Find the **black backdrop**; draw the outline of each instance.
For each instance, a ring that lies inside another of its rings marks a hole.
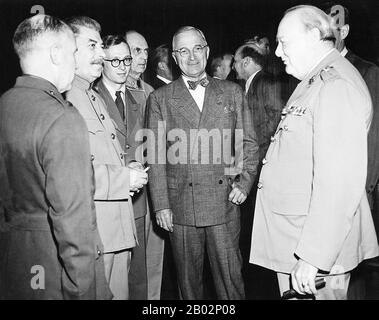
[[[11,41],[15,29],[20,22],[27,17],[31,16],[31,8],[35,5],[42,5],[46,13],[62,18],[74,15],[87,15],[99,21],[103,30],[102,34],[121,33],[129,29],[137,30],[145,36],[151,48],[164,43],[171,43],[172,35],[178,27],[185,25],[194,25],[203,30],[211,49],[211,55],[226,51],[233,52],[242,41],[252,37],[257,34],[264,34],[269,36],[272,46],[275,47],[275,37],[277,25],[284,11],[294,5],[308,3],[316,5],[325,2],[325,0],[196,0],[0,0],[0,31],[1,35],[0,66],[0,93],[5,91],[14,84],[15,77],[20,74],[17,58],[13,51]],[[359,55],[375,62],[379,56],[379,0],[346,0],[341,2],[351,10],[351,30],[348,40],[349,47]]]

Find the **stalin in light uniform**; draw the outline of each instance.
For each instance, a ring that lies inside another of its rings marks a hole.
[[[99,232],[104,245],[104,253],[105,275],[115,299],[128,299],[129,295],[128,288],[128,273],[130,265],[131,253],[130,249],[136,246],[137,242],[132,204],[130,196],[140,188],[147,183],[147,173],[142,170],[125,167],[125,151],[120,144],[116,134],[116,125],[110,117],[104,102],[92,88],[93,82],[101,75],[103,61],[105,54],[102,48],[102,41],[100,35],[100,25],[93,19],[86,17],[75,17],[68,21],[75,34],[77,47],[76,60],[77,67],[72,89],[67,92],[67,98],[78,110],[87,124],[95,178],[95,192],[94,196]]]
[[[301,80],[284,108],[282,117],[263,162],[263,167],[259,181],[252,236],[250,262],[277,271],[281,294],[291,287],[302,297],[321,299],[345,299],[350,273],[361,261],[378,255],[378,246],[365,188],[367,161],[367,135],[372,115],[372,107],[369,92],[358,71],[333,48],[334,38],[329,19],[321,10],[311,6],[298,6],[287,10],[280,24],[277,32],[278,45],[276,53],[286,65],[286,72]],[[327,284],[318,291],[315,287],[315,280],[319,277],[325,278]]]

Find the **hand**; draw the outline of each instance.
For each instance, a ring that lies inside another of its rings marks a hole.
[[[129,161],[128,167],[132,169],[137,169],[144,170],[145,168],[140,162],[136,161],[131,161],[130,163]]]
[[[158,226],[159,226],[167,231],[172,232],[173,232],[173,214],[171,209],[163,209],[156,212],[156,219]]]
[[[247,196],[246,194],[237,187],[236,186],[234,182],[233,181],[232,188],[233,188],[229,195],[228,200],[237,205],[239,205],[243,203],[246,200]]]
[[[145,185],[147,184],[148,180],[147,170],[150,168],[147,168],[143,170],[138,168],[132,168],[128,166],[130,170],[130,191],[137,192]]]
[[[312,265],[301,259],[299,259],[296,264],[291,273],[291,279],[292,285],[294,290],[300,294],[304,295],[305,294],[310,294],[317,295],[317,290],[315,286],[315,280],[318,270],[318,268]]]

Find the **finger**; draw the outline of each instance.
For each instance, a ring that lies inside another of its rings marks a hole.
[[[233,203],[238,204],[239,204],[239,203],[238,199],[240,194],[239,191],[236,191],[232,200]]]
[[[169,227],[167,223],[167,219],[166,221],[165,217],[162,217],[162,228],[166,230],[167,231],[169,231]]]
[[[236,189],[233,189],[230,193],[228,199],[230,201],[232,201],[235,195],[236,191]]]
[[[312,295],[312,291],[311,290],[308,282],[306,281],[308,280],[304,280],[303,284],[302,282],[302,286],[303,290],[302,291],[307,294]]]
[[[304,294],[300,288],[300,287],[295,275],[293,273],[291,276],[291,280],[292,286],[295,291],[300,294]]]
[[[238,197],[238,200],[236,200],[240,203],[243,203],[245,201],[246,197],[244,193],[242,191]]]
[[[315,279],[310,279],[308,285],[309,283],[309,289],[310,287],[311,294],[316,295],[317,295],[317,290],[315,284]]]

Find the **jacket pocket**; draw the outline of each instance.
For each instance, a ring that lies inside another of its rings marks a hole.
[[[303,216],[308,215],[309,209],[310,199],[310,195],[302,193],[277,193],[270,199],[271,207],[272,211],[277,214],[286,215],[290,215]]]
[[[104,132],[104,128],[102,124],[96,119],[85,119],[87,126],[89,132],[96,135],[97,134],[103,132]]]

